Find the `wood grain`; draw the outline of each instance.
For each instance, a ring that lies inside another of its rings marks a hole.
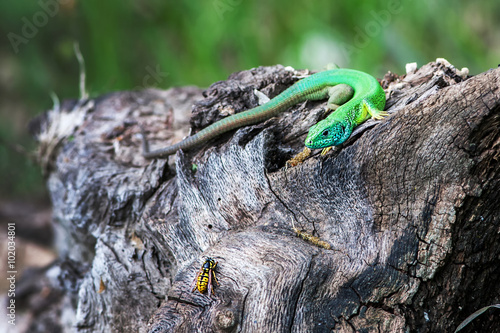
[[[113,94],[95,100],[70,140],[60,136],[48,174],[48,186],[54,205],[54,218],[64,236],[58,245],[62,255],[87,267],[74,295],[77,332],[121,331],[126,332],[364,332],[451,331],[473,311],[498,299],[500,220],[499,169],[500,69],[495,69],[464,80],[451,66],[433,62],[404,77],[388,76],[383,83],[389,97],[387,105],[390,116],[380,122],[367,122],[342,146],[322,157],[316,154],[297,167],[285,168],[286,160],[302,150],[307,129],[324,115],[324,102],[298,104],[280,116],[263,123],[238,129],[187,153],[180,152],[172,159],[147,161],[140,156],[139,124],[146,127],[154,148],[167,144],[173,133],[169,113],[194,103],[192,125],[196,130],[219,118],[221,111],[237,112],[256,106],[255,88],[273,97],[295,81],[292,74],[281,66],[263,67],[238,73],[200,93],[194,89],[167,93],[158,91]],[[219,263],[216,272],[220,285],[212,298],[190,290],[205,257],[215,258]],[[291,222],[298,228],[330,243],[332,250],[326,250],[295,236]],[[495,328],[487,316],[474,327],[493,332]],[[46,118],[45,127],[58,117]],[[107,288],[99,293],[101,279]]]

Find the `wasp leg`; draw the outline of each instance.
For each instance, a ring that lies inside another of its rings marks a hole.
[[[213,272],[213,277],[215,281],[217,286],[221,286],[220,285],[216,277],[215,272]]]

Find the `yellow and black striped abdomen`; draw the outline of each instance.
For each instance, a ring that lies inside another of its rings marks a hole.
[[[203,294],[204,293],[206,292],[209,281],[210,276],[208,275],[212,273],[211,272],[210,269],[208,269],[202,268],[202,271],[198,274],[197,283],[197,288],[199,292]]]

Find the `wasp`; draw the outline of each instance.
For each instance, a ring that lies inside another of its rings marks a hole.
[[[215,275],[215,270],[217,266],[218,262],[211,258],[207,258],[199,271],[195,280],[195,285],[192,291],[193,293],[197,289],[202,295],[209,289],[209,297],[212,293],[215,296],[213,284],[213,280],[218,286],[219,284]]]

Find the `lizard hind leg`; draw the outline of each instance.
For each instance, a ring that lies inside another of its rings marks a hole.
[[[353,97],[354,93],[354,89],[350,86],[346,84],[340,84],[333,86],[328,89],[328,93],[329,99],[328,98],[327,108],[330,110],[335,110],[341,105],[347,102]]]

